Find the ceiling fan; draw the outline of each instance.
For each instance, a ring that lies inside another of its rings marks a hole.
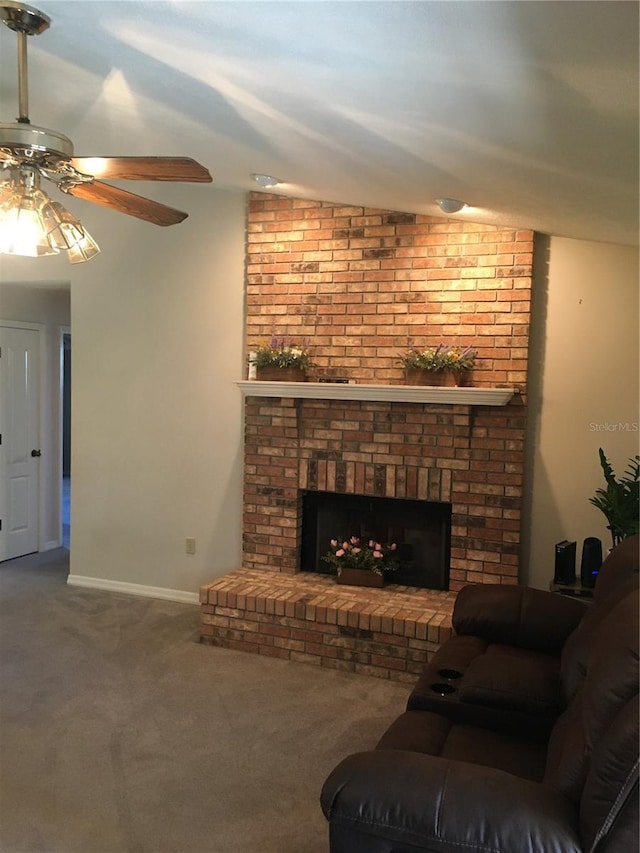
[[[65,248],[72,263],[87,260],[99,252],[97,245],[79,222],[57,202],[52,202],[40,188],[41,177],[51,181],[63,192],[161,226],[177,224],[187,217],[186,213],[105,183],[101,179],[145,181],[211,182],[212,178],[208,170],[193,159],[186,157],[121,156],[111,157],[75,157],[72,140],[57,131],[31,125],[28,110],[27,36],[40,34],[50,26],[50,18],[37,9],[13,0],[0,0],[0,20],[18,35],[18,87],[19,115],[15,123],[0,123],[0,252],[38,256],[57,253]],[[44,232],[36,245],[31,238],[17,237],[15,232],[20,216],[17,211],[22,211],[22,223],[37,219]]]

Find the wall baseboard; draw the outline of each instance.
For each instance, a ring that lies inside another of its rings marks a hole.
[[[44,544],[41,550],[43,552],[55,549],[61,546],[61,542],[58,540],[47,540]]]
[[[191,604],[199,604],[199,594],[195,592],[189,592],[177,590],[106,579],[75,575],[70,574],[67,579],[67,584],[82,587],[114,592]]]

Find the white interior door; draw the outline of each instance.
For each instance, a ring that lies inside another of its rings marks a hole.
[[[40,349],[39,332],[34,329],[0,326],[0,521],[0,560],[12,559],[38,550],[39,530],[39,469],[40,447],[39,409]]]

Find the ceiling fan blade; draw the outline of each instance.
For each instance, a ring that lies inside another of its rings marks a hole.
[[[70,164],[79,172],[101,178],[121,180],[146,180],[192,182],[212,182],[212,178],[208,170],[193,159],[184,157],[73,157]]]
[[[188,214],[99,181],[67,185],[60,185],[61,189],[73,196],[97,203],[115,210],[161,226],[167,226],[179,223],[186,219]]]

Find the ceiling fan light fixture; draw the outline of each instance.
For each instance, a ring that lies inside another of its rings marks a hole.
[[[35,174],[25,169],[7,185],[3,187],[4,200],[0,208],[0,253],[32,257],[40,257],[59,253],[59,249],[48,241],[48,231],[41,214],[42,207],[49,199],[38,187]]]
[[[66,250],[69,261],[74,264],[87,261],[99,254],[101,250],[95,241],[82,225],[61,203],[53,201],[44,205],[42,209],[42,216],[48,228],[48,239],[50,244],[61,250]]]
[[[84,237],[67,251],[67,256],[70,263],[74,264],[86,262],[96,256],[101,251],[99,247],[88,232],[84,230]]]
[[[456,213],[463,209],[467,206],[465,202],[461,200],[450,198],[441,198],[436,200],[442,212],[449,214]]]
[[[264,188],[267,188],[279,185],[282,182],[277,178],[269,175],[257,173],[252,173],[251,177],[258,185]]]
[[[47,237],[50,244],[59,250],[68,250],[77,244],[84,236],[84,230],[80,222],[59,202],[47,201],[41,207],[41,215],[47,231]]]
[[[0,253],[32,257],[40,257],[48,255],[58,254],[59,250],[50,245],[47,239],[47,235],[38,211],[36,211],[28,200],[19,206],[3,212],[0,221]]]
[[[12,178],[0,186],[0,253],[32,257],[40,257],[57,254],[61,251],[73,252],[68,258],[74,263],[88,260],[100,252],[98,246],[81,224],[61,203],[52,200],[39,187],[40,177],[38,172],[24,167],[12,171]]]

